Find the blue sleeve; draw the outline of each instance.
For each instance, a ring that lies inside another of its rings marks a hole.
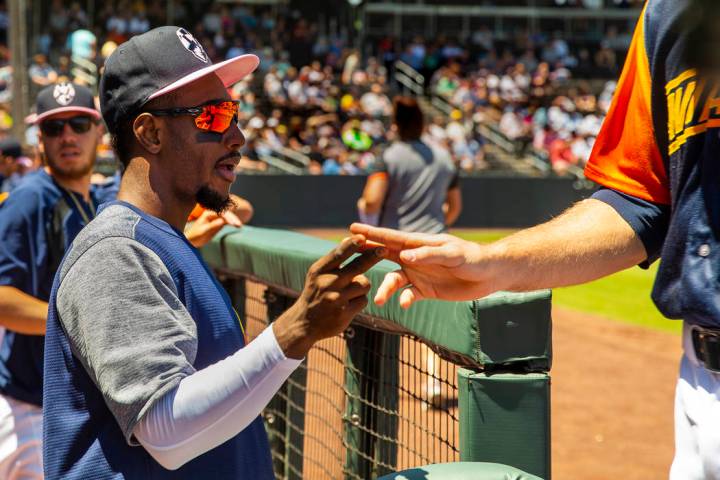
[[[103,183],[94,187],[94,194],[98,205],[116,200],[120,185],[121,177],[119,171]]]
[[[38,193],[21,189],[13,192],[0,206],[0,285],[7,286],[14,286],[27,293],[32,293],[34,289],[32,284],[34,275],[35,265],[34,259],[37,255],[35,238],[42,225],[42,221],[39,217],[40,210]]]
[[[658,204],[607,188],[601,188],[590,197],[602,201],[614,208],[636,233],[645,247],[647,258],[639,267],[646,268],[660,257],[663,244],[668,230],[670,215],[670,206]]]

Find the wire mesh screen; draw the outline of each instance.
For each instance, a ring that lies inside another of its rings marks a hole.
[[[293,374],[264,411],[264,417],[270,440],[276,477],[284,479],[367,479],[410,467],[432,463],[459,461],[458,438],[457,367],[436,355],[431,349],[411,336],[391,334],[369,329],[355,321],[342,335],[317,343],[300,367]],[[233,299],[241,317],[245,319],[247,337],[252,339],[295,300],[287,293],[242,277],[226,278],[223,283]]]

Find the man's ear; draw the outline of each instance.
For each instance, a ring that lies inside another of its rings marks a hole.
[[[162,145],[160,134],[161,121],[156,117],[148,113],[142,113],[133,121],[133,132],[140,146],[152,154],[156,154],[160,152]]]

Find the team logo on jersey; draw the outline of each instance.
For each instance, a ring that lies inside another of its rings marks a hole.
[[[203,62],[208,64],[209,59],[205,51],[198,41],[197,41],[193,35],[183,28],[179,28],[176,33],[182,44],[184,48],[191,52],[194,56]]]
[[[696,70],[692,69],[682,73],[666,84],[666,90],[668,113],[669,154],[671,155],[681,148],[690,138],[704,133],[711,129],[720,128],[720,86],[703,78],[699,78]]]
[[[74,88],[72,84],[68,83],[60,83],[55,86],[53,92],[53,96],[56,101],[59,105],[66,106],[70,104],[74,100],[76,93]]]

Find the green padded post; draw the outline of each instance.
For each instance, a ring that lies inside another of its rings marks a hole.
[[[486,374],[460,368],[458,375],[460,445],[460,461],[493,462],[512,466],[545,479],[550,480],[550,376],[544,373],[517,374],[511,373]]]

